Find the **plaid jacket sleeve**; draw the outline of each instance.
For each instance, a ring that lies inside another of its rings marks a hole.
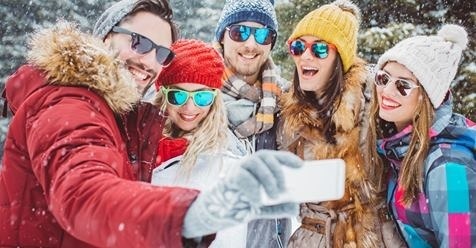
[[[440,247],[474,247],[476,243],[476,169],[475,165],[464,165],[460,163],[450,162],[446,162],[429,171],[427,178],[426,190],[430,215],[434,233],[438,240]]]

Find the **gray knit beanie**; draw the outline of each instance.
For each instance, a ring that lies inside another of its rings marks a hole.
[[[134,7],[136,0],[123,0],[114,4],[109,8],[102,14],[94,25],[93,34],[103,40],[112,29],[116,25],[127,15],[131,12]]]

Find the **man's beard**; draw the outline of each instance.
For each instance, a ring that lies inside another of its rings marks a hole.
[[[136,63],[130,59],[126,59],[125,64],[128,69],[132,64],[134,68],[135,67],[147,72],[150,76],[150,78],[147,83],[143,84],[137,84],[138,89],[141,94],[145,94],[146,91],[152,86],[154,82],[157,77],[157,73],[154,70],[148,69],[143,65],[139,63]]]
[[[246,66],[238,64],[238,66],[235,66],[236,63],[231,63],[231,59],[227,57],[226,59],[225,57],[226,66],[239,76],[245,77],[248,76],[252,76],[260,72],[262,65],[263,64],[257,63]]]

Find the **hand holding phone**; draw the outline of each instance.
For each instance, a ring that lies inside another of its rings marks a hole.
[[[319,160],[305,161],[303,166],[299,168],[282,167],[285,177],[286,191],[274,199],[271,199],[263,189],[261,192],[263,205],[273,205],[288,202],[316,202],[333,200],[337,200],[343,197],[345,185],[345,162],[341,159],[329,159],[325,160]]]

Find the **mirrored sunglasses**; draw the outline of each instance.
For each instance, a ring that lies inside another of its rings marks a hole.
[[[160,65],[166,66],[170,64],[173,59],[175,55],[171,50],[163,46],[156,44],[148,38],[142,35],[135,33],[123,28],[118,26],[113,26],[112,32],[125,34],[130,35],[132,39],[131,42],[131,49],[140,54],[145,54],[151,51],[155,48],[156,54],[156,59]]]
[[[200,90],[192,92],[180,89],[162,87],[162,92],[164,93],[167,103],[177,106],[182,106],[187,103],[188,99],[192,97],[194,104],[198,107],[206,107],[211,105],[214,101],[215,97],[217,94],[216,90]]]
[[[299,56],[303,54],[306,50],[306,49],[310,49],[313,55],[317,58],[324,59],[328,57],[330,48],[335,50],[336,49],[335,45],[326,43],[327,42],[316,42],[308,43],[304,41],[298,39],[296,40],[288,41],[288,48],[290,53],[295,56]]]
[[[252,33],[257,44],[264,45],[272,44],[275,40],[277,35],[276,31],[270,28],[264,27],[260,28],[243,25],[231,25],[225,28],[228,30],[230,39],[237,42],[243,42],[249,39]]]
[[[380,70],[376,72],[374,83],[379,87],[385,88],[389,84],[394,81],[395,85],[395,86],[399,93],[403,96],[408,96],[411,92],[414,89],[419,87],[419,86],[412,82],[404,79],[394,78],[391,76],[386,72],[382,70]]]

